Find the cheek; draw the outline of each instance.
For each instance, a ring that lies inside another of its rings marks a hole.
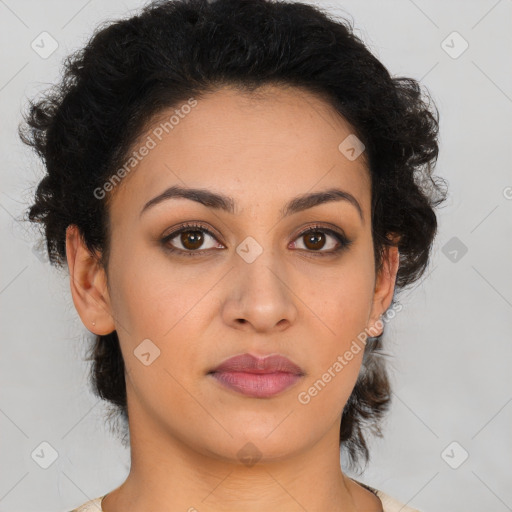
[[[308,323],[316,321],[318,325],[318,332],[324,341],[323,346],[326,352],[343,349],[346,344],[363,332],[367,325],[371,310],[375,280],[373,256],[371,247],[359,238],[356,245],[343,255],[339,264],[318,269],[309,264],[296,280],[301,289],[298,294],[307,307],[304,309]]]
[[[112,287],[115,292],[112,303],[116,316],[116,324],[127,375],[127,386],[132,397],[132,407],[145,409],[146,414],[160,418],[167,426],[177,422],[173,415],[176,410],[186,410],[190,417],[196,417],[199,425],[204,424],[204,412],[190,396],[200,399],[200,390],[197,385],[204,369],[198,354],[204,358],[200,344],[205,323],[213,308],[208,293],[218,279],[205,277],[204,271],[194,270],[191,265],[186,272],[163,258],[152,256],[151,250],[140,256],[135,250],[116,266],[112,276]]]
[[[112,255],[113,271],[111,276],[113,293],[112,304],[126,368],[132,374],[132,382],[149,396],[158,388],[172,401],[184,399],[183,391],[177,381],[189,389],[195,385],[194,380],[205,372],[203,360],[209,360],[204,354],[204,347],[200,345],[204,337],[204,331],[210,323],[212,315],[218,315],[219,302],[214,300],[214,286],[220,277],[214,273],[206,273],[201,265],[190,265],[185,269],[156,251],[146,249],[140,252],[133,248],[129,255],[121,260]],[[154,361],[146,367],[137,355],[149,353],[145,358]]]
[[[310,354],[311,368],[309,377],[301,389],[302,395],[298,395],[298,402],[309,409],[309,413],[314,417],[316,408],[319,415],[329,411],[333,421],[340,412],[353,389],[360,369],[365,347],[366,334],[373,296],[374,278],[374,265],[371,250],[367,248],[363,250],[353,250],[333,274],[332,269],[321,275],[317,273],[315,281],[318,286],[303,289],[300,297],[306,297],[307,332],[315,333],[314,340],[307,348]],[[313,282],[309,276],[302,276],[302,282],[307,283]]]
[[[346,275],[343,284],[324,287],[324,293],[330,300],[324,300],[319,296],[313,297],[312,308],[319,312],[318,316],[322,322],[315,318],[310,321],[318,325],[315,329],[310,326],[309,332],[318,332],[313,338],[315,343],[307,347],[310,364],[310,371],[302,386],[298,389],[296,398],[299,410],[302,414],[303,421],[309,424],[311,429],[322,429],[321,425],[314,426],[318,423],[331,424],[338,420],[355,385],[361,366],[365,346],[363,337],[369,313],[369,302],[368,283],[351,275]],[[317,421],[321,416],[322,422]]]
[[[158,341],[170,334],[183,323],[187,323],[189,314],[198,303],[211,285],[205,280],[204,267],[189,265],[186,269],[166,256],[162,249],[156,248],[149,249],[142,242],[138,245],[131,245],[129,251],[119,250],[111,255],[111,272],[109,278],[113,292],[112,305],[116,321],[133,338],[153,338]]]
[[[365,326],[371,308],[373,279],[366,273],[348,269],[342,269],[336,276],[330,275],[324,282],[317,282],[316,290],[308,292],[304,297],[312,315],[316,316],[321,323],[322,319],[326,332],[338,338],[361,326]]]

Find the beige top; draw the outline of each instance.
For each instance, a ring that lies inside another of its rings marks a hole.
[[[381,491],[355,480],[359,484],[371,491],[381,500],[383,509],[384,512],[421,512],[416,509],[407,506],[398,501]],[[107,494],[89,501],[77,508],[72,510],[71,512],[103,512],[101,505],[101,501]]]

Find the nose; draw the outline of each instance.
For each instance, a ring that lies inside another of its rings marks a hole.
[[[226,324],[238,329],[251,329],[259,333],[284,330],[294,323],[297,317],[298,311],[296,303],[297,297],[293,292],[293,285],[282,268],[278,268],[269,250],[268,253],[264,252],[254,261],[250,263],[240,259],[231,273],[230,282],[222,310],[223,319]]]

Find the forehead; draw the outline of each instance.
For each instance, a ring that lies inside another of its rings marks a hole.
[[[263,203],[280,208],[287,198],[308,192],[326,189],[334,186],[343,188],[359,199],[363,209],[369,206],[369,180],[364,151],[357,159],[349,159],[340,147],[354,136],[353,129],[330,105],[317,96],[302,89],[289,87],[267,86],[254,93],[243,93],[232,88],[225,87],[198,99],[193,103],[185,103],[159,113],[131,149],[139,155],[134,167],[124,166],[129,171],[113,192],[111,211],[112,223],[120,216],[136,218],[147,201],[172,185],[205,188],[222,192],[239,199],[238,213]]]

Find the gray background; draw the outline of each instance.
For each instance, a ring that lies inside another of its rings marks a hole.
[[[511,123],[512,107],[512,1],[351,0],[342,2],[318,2],[336,14],[352,17],[358,33],[393,74],[418,78],[430,91],[441,112],[441,152],[436,172],[449,181],[450,197],[439,214],[440,228],[428,274],[416,287],[400,296],[404,309],[387,327],[386,340],[393,359],[394,405],[385,425],[385,438],[371,441],[372,462],[360,479],[423,511],[512,511],[512,408],[511,343],[512,273],[510,268],[512,223]],[[42,163],[17,139],[16,130],[25,101],[58,80],[63,57],[84,44],[99,22],[131,14],[143,4],[139,1],[58,1],[0,0],[1,68],[0,72],[1,146],[0,224],[2,244],[0,272],[0,332],[2,349],[0,383],[0,511],[64,511],[116,488],[128,474],[129,453],[104,426],[105,406],[89,392],[83,340],[90,335],[80,321],[71,299],[67,272],[50,267],[37,247],[33,231],[18,221],[32,197],[33,188],[42,176]],[[56,52],[43,59],[30,45],[45,30],[59,43]],[[37,453],[52,453],[42,442],[48,442],[59,456],[47,470],[40,467]],[[470,47],[459,55],[466,40]]]

